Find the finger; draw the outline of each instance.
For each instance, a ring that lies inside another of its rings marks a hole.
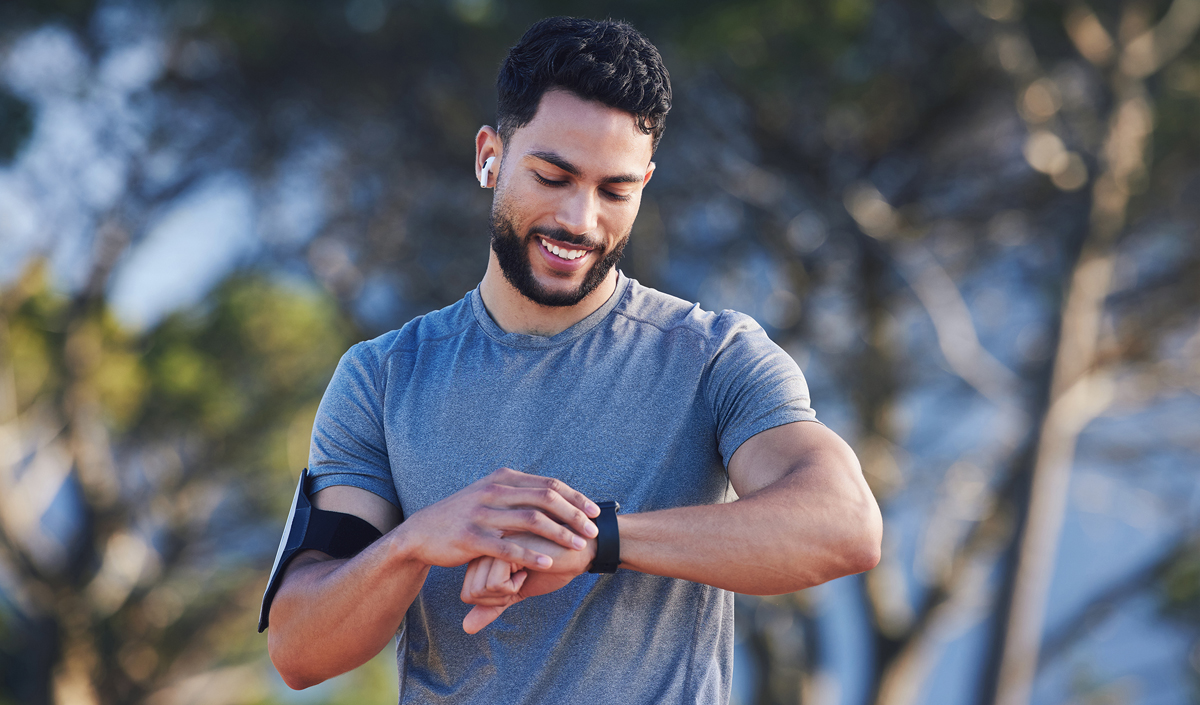
[[[469,634],[475,634],[491,623],[503,613],[507,606],[479,606],[477,605],[464,617],[463,624],[464,631]]]
[[[517,597],[511,594],[503,595],[485,595],[473,597],[463,602],[477,606],[508,606],[512,604]]]
[[[473,568],[468,568],[468,576],[464,578],[464,588],[472,599],[463,601],[474,603],[478,598],[487,594],[487,580],[492,567],[497,563],[507,565],[506,561],[498,561],[491,557],[482,557],[473,562]]]
[[[584,510],[572,503],[557,489],[550,487],[509,487],[505,488],[497,488],[510,506],[529,506],[537,508],[545,512],[557,523],[564,524],[583,537],[593,537],[599,534],[595,524]],[[566,485],[557,480],[541,478],[543,480],[569,490]]]
[[[475,585],[479,572],[487,573],[487,563],[495,560],[489,556],[484,556],[470,561],[465,575],[460,593],[460,598],[464,603],[473,604],[473,596],[475,592]]]
[[[547,539],[568,549],[581,550],[586,546],[586,542],[582,537],[577,535],[568,527],[554,521],[538,509],[526,507],[522,508],[498,509],[487,507],[479,508],[477,523],[506,533],[531,533]]]
[[[520,590],[528,576],[528,571],[522,569],[511,574],[511,578],[495,589],[489,588],[485,591],[472,594],[469,599],[463,600],[469,604],[491,606],[512,604],[515,597],[519,596]]]
[[[512,573],[512,580],[515,592],[518,594],[529,575],[528,570],[521,569]]]
[[[511,579],[512,576],[511,563],[499,560],[493,560],[485,580],[485,589],[488,594],[513,594],[517,591]]]
[[[525,548],[514,542],[495,537],[486,537],[481,537],[479,551],[483,554],[516,564],[527,569],[546,571],[553,566],[553,559],[546,554],[530,549]]]
[[[476,591],[465,589],[462,592],[461,599],[464,603],[473,605],[494,606],[506,606],[512,603],[517,594],[510,591],[506,591],[502,593],[491,593],[484,591]],[[523,584],[525,578],[522,578],[519,583]],[[526,575],[523,571],[521,575]]]
[[[569,505],[587,517],[599,517],[599,507],[582,493],[572,488],[566,483],[559,479],[523,473],[508,469],[501,469],[508,471],[502,473],[498,470],[495,476],[498,485],[506,486],[547,490],[560,496]],[[567,516],[561,516],[561,520],[568,521]]]
[[[529,574],[518,565],[488,557],[472,560],[463,583],[460,598],[464,603],[476,605],[509,605],[514,595],[518,594]]]

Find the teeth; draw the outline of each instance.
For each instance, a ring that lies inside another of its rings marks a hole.
[[[559,257],[568,260],[573,260],[583,256],[587,252],[584,250],[567,250],[550,243],[543,239],[542,243],[547,250]]]

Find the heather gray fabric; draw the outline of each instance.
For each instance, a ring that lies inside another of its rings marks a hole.
[[[615,294],[599,311],[551,338],[504,333],[487,314],[477,288],[458,303],[409,322],[401,329],[353,347],[342,359],[319,407],[309,458],[314,490],[341,484],[364,488],[396,504],[407,517],[500,467],[557,477],[595,500],[618,499],[624,514],[731,500],[724,465],[743,441],[770,427],[814,418],[802,372],[750,317],[733,312],[711,313],[620,276]],[[611,703],[724,703],[729,699],[732,666],[734,595],[705,585],[622,570],[610,575],[582,575],[559,591],[518,603],[476,636],[464,634],[460,623],[471,607],[458,599],[465,568],[433,568],[397,635],[401,703],[558,703],[576,701]]]

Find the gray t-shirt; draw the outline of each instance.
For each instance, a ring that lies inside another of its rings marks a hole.
[[[617,499],[625,514],[732,500],[724,465],[747,438],[775,426],[814,418],[801,370],[750,317],[727,310],[717,315],[619,276],[616,292],[598,311],[552,338],[506,333],[488,316],[477,288],[456,304],[413,320],[400,329],[352,347],[341,360],[318,410],[310,453],[313,492],[334,485],[353,485],[382,496],[410,516],[501,467],[558,478],[595,501]],[[471,607],[459,599],[465,568],[433,568],[397,635],[401,703],[726,702],[730,695],[734,613],[732,593],[711,586],[625,570],[609,575],[582,574],[559,591],[520,602],[475,636],[464,633],[460,623]]]

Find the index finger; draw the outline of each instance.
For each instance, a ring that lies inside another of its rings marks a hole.
[[[485,506],[495,510],[511,512],[516,509],[524,522],[518,526],[511,526],[506,522],[498,522],[506,528],[531,531],[557,542],[567,548],[583,549],[584,545],[580,540],[596,536],[598,532],[595,522],[580,509],[566,500],[560,493],[545,487],[516,487],[508,485],[499,485],[489,488]],[[572,529],[577,535],[571,534]]]
[[[582,493],[574,489],[560,479],[525,473],[507,468],[503,468],[496,472],[504,484],[516,487],[537,488],[543,488],[556,492],[590,518],[597,518],[600,513],[599,507]]]

